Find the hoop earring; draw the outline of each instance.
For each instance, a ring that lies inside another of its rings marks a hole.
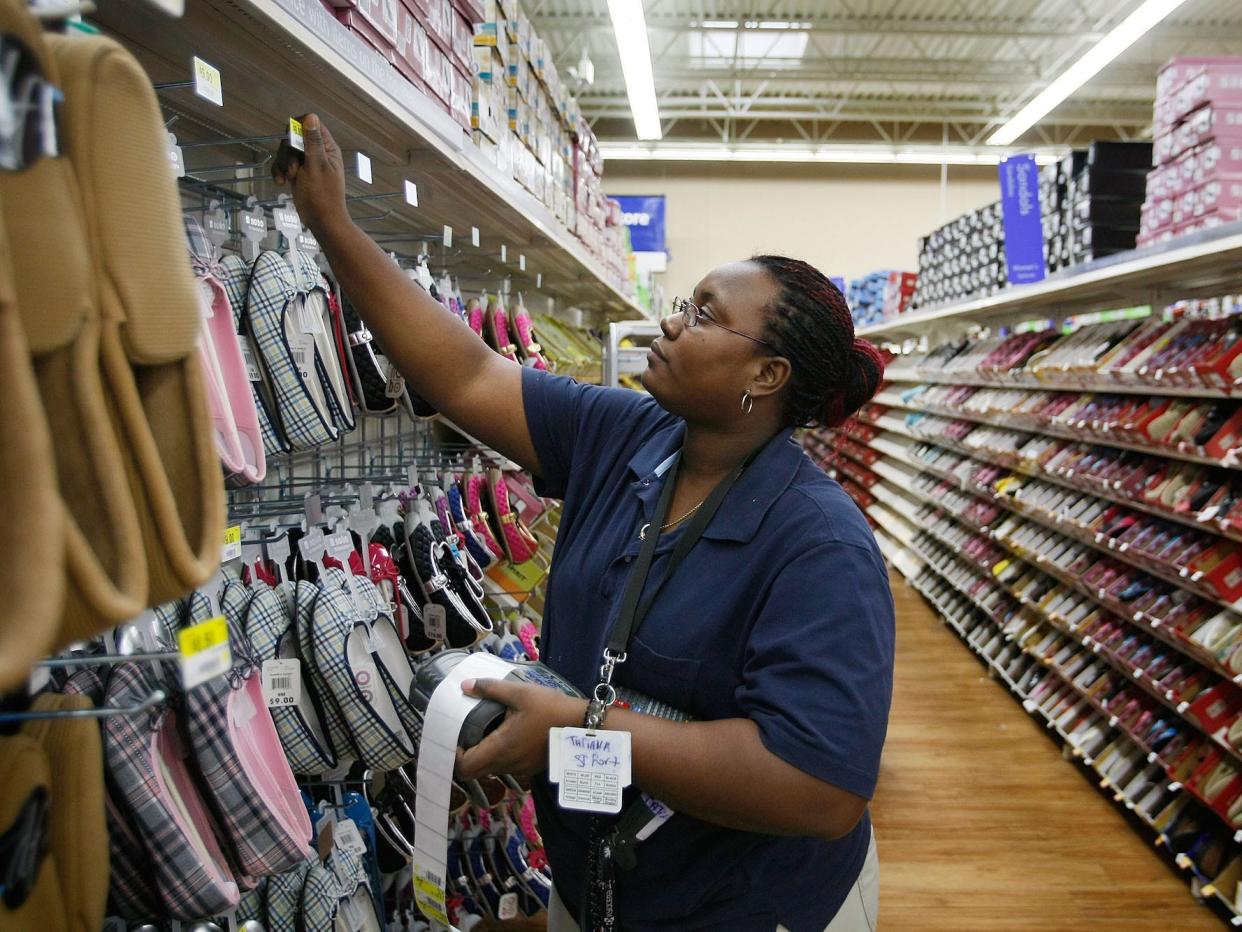
[[[742,414],[747,415],[753,411],[753,398],[748,389],[742,397],[741,406]]]

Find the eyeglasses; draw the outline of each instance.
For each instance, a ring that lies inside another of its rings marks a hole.
[[[685,328],[695,328],[702,319],[717,327],[775,351],[770,343],[724,325],[706,313],[691,301],[686,299],[675,298],[672,305],[674,313],[680,314]]]

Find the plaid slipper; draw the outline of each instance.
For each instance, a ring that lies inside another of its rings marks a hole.
[[[221,453],[226,466],[248,483],[261,482],[266,474],[264,447],[255,403],[228,290],[223,283],[225,272],[221,264],[219,251],[207,237],[196,219],[187,214],[185,225],[191,263],[201,295],[211,313],[204,321],[200,351],[217,428],[217,447],[231,438],[219,436],[222,428],[226,433],[230,424],[237,444],[236,461],[232,462]]]
[[[346,574],[340,569],[325,569],[322,574],[319,595],[314,606],[314,633],[315,665],[336,698],[362,762],[376,770],[391,770],[413,759],[417,749],[380,674],[371,646],[371,618],[363,617],[346,587]],[[349,582],[373,606],[371,613],[373,619],[378,602],[373,584],[359,576]]]
[[[119,439],[112,425],[99,363],[101,322],[80,193],[68,158],[38,157],[21,171],[0,171],[0,211],[9,227],[23,232],[8,242],[18,310],[47,422],[57,426],[51,437],[60,502],[52,505],[44,484],[51,475],[47,460],[29,459],[19,464],[20,480],[4,483],[5,489],[21,489],[23,503],[5,499],[24,528],[32,509],[37,507],[50,534],[63,522],[66,536],[65,562],[69,584],[57,634],[49,635],[38,625],[40,601],[23,590],[22,578],[46,587],[44,613],[57,598],[58,581],[45,578],[59,564],[36,531],[30,551],[40,550],[47,562],[34,574],[9,573],[4,611],[33,610],[20,623],[31,645],[4,643],[0,688],[13,685],[22,657],[90,636],[140,613],[147,605],[148,577],[136,504],[128,484]],[[0,0],[0,30],[27,50],[28,73],[14,76],[35,92],[40,80],[53,87],[62,86],[56,64],[45,45],[44,33],[22,0]],[[38,415],[27,423],[21,388],[11,395],[6,382],[6,407],[13,398],[11,416],[22,417],[30,453],[39,456]]]
[[[333,441],[339,437],[319,376],[318,355],[314,341],[303,330],[299,318],[305,295],[287,260],[276,252],[264,251],[255,262],[248,280],[245,312],[248,328],[255,338],[259,355],[271,377],[283,432],[292,449],[304,449]]]
[[[323,727],[315,693],[304,668],[303,686],[298,704],[291,707],[274,707],[270,711],[283,747],[294,773],[305,776],[316,775],[335,769],[337,762]],[[260,663],[273,659],[299,659],[294,614],[295,584],[283,582],[278,588],[256,583],[246,619],[246,630]]]
[[[271,720],[251,650],[238,624],[230,624],[230,642],[235,651],[234,669],[186,692],[183,698],[188,736],[195,764],[220,829],[220,838],[237,873],[257,877],[291,870],[307,856],[310,825],[299,791]],[[185,623],[198,623],[212,617],[211,605],[205,596],[196,592],[181,609]],[[222,602],[226,617],[243,615],[249,601],[241,592],[246,588],[234,580],[226,589]]]
[[[130,822],[130,818],[119,800],[119,791],[113,789],[110,778],[105,780],[105,813],[109,852],[110,873],[107,910],[110,915],[117,915],[127,919],[146,920],[161,914],[162,908],[158,891],[154,886],[156,873],[149,854]]]
[[[149,574],[151,603],[175,598],[209,579],[218,567],[225,512],[224,487],[214,443],[197,348],[202,316],[193,276],[185,263],[180,196],[167,164],[165,127],[154,89],[138,61],[118,43],[100,36],[47,37],[62,76],[64,142],[80,187],[96,280],[100,282],[102,327],[100,363],[106,380],[114,426],[123,441],[125,469],[135,497]]]
[[[271,378],[259,354],[258,347],[245,315],[246,296],[251,268],[240,255],[228,254],[220,261],[221,279],[225,287],[234,316],[234,324],[239,336],[248,348],[259,378],[249,382],[254,401],[265,452],[269,456],[291,451],[280,424]]]
[[[105,759],[112,785],[118,789],[145,849],[150,853],[150,864],[164,911],[175,916],[215,916],[231,911],[239,902],[240,892],[214,834],[209,814],[185,761],[187,750],[180,739],[176,714],[167,703],[148,715],[110,717],[104,721]],[[109,680],[107,699],[109,705],[133,705],[146,699],[156,688],[170,691],[173,674],[151,664],[123,663],[115,666]]]
[[[55,849],[56,829],[52,822],[51,810],[52,792],[49,762],[39,742],[29,735],[21,734],[0,738],[0,874],[4,879],[0,904],[0,927],[9,932],[61,932],[69,928]]]
[[[302,932],[303,927],[300,922],[300,905],[303,888],[312,866],[320,864],[316,857],[309,857],[291,871],[269,878],[264,898],[264,920],[267,932]]]
[[[317,366],[317,375],[335,425],[344,433],[352,431],[356,424],[347,381],[341,368],[335,337],[335,327],[329,298],[331,286],[308,253],[297,252],[300,273],[298,279],[305,313],[319,322],[313,337]]]
[[[108,838],[105,814],[102,740],[98,723],[89,717],[63,720],[32,720],[23,725],[22,732],[39,743],[48,761],[53,804],[49,816],[50,844],[63,894],[69,932],[97,932],[103,924],[108,893]],[[86,696],[43,694],[35,699],[31,708],[36,711],[86,710],[96,707]]]
[[[299,655],[301,659],[304,689],[308,683],[318,700],[317,707],[326,736],[339,765],[359,758],[359,752],[354,746],[352,736],[336,696],[317,660],[314,612],[320,589],[318,584],[300,581],[296,585],[294,619]]]
[[[251,921],[262,923],[265,917],[264,906],[269,878],[265,876],[260,878],[257,885],[242,896],[234,918],[238,925]]]

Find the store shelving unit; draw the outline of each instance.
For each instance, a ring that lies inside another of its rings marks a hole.
[[[1237,270],[1242,263],[1242,223],[1234,223],[1178,240],[1168,245],[1127,252],[1072,269],[1038,283],[1005,289],[993,296],[916,311],[878,324],[858,328],[857,335],[874,340],[899,340],[927,335],[943,335],[954,329],[978,325],[999,325],[1030,317],[1055,318],[1086,309],[1162,303],[1168,300],[1228,292],[1237,284]]]
[[[562,304],[599,312],[611,319],[642,319],[647,312],[621,292],[606,270],[539,200],[489,162],[464,129],[314,0],[205,0],[187,6],[184,18],[175,21],[151,6],[134,2],[103,4],[92,19],[134,51],[156,84],[187,81],[193,55],[205,59],[221,71],[225,107],[217,107],[184,88],[165,91],[160,98],[166,112],[177,117],[169,127],[184,148],[189,175],[202,168],[256,162],[279,141],[253,138],[281,133],[291,117],[313,110],[322,116],[344,151],[350,194],[359,198],[351,212],[366,220],[365,228],[392,249],[415,252],[425,240],[441,240],[445,225],[454,228],[453,247],[445,251],[445,266],[463,278],[491,282],[510,276],[514,291],[538,289]],[[254,191],[261,200],[275,196],[266,165],[258,165]],[[372,158],[373,184],[357,179],[353,159],[358,151]],[[406,204],[404,182],[416,183],[418,206]],[[480,229],[480,248],[471,246],[471,227]],[[223,180],[219,171],[202,173],[204,181]]]
[[[981,397],[973,410],[909,392],[916,384],[1210,399],[1231,397],[1229,390],[1196,384],[1162,384],[1152,373],[1145,384],[1120,384],[1110,375],[1064,377],[1046,366],[1038,379],[1024,371],[970,371],[897,357],[873,403],[834,437],[813,437],[807,448],[836,457],[851,477],[865,471],[869,515],[886,556],[1029,711],[1057,734],[1066,753],[1148,829],[1159,847],[1172,848],[1166,825],[1110,781],[1070,727],[1020,688],[1022,672],[1037,665],[1076,693],[1075,704],[1113,737],[1140,748],[1167,793],[1190,798],[1230,841],[1217,877],[1204,876],[1186,851],[1169,851],[1176,865],[1187,873],[1194,895],[1214,902],[1234,925],[1242,926],[1235,894],[1242,875],[1242,823],[1213,808],[1189,774],[1179,774],[1097,696],[1089,694],[1039,644],[1047,641],[1111,670],[1110,694],[1123,687],[1133,690],[1242,772],[1242,748],[1229,740],[1229,728],[1196,718],[1195,692],[1179,695],[1180,682],[1165,683],[1090,636],[1088,619],[1104,618],[1200,675],[1221,696],[1236,697],[1242,671],[1191,638],[1195,624],[1184,631],[1121,600],[1110,586],[1093,585],[1092,567],[1116,565],[1125,580],[1136,571],[1179,596],[1203,599],[1209,613],[1242,623],[1242,600],[1225,597],[1190,567],[1161,563],[1053,507],[1040,507],[1060,489],[1126,508],[1136,521],[1152,517],[1228,541],[1242,541],[1242,532],[1210,514],[1173,511],[1154,501],[1131,499],[1121,481],[1106,481],[1022,456],[1006,446],[1004,436],[1041,436],[1086,446],[1135,451],[1179,467],[1239,468],[1196,449],[1141,445],[1083,425],[1014,417]],[[1158,310],[1175,301],[1242,291],[1242,223],[1165,248],[1129,253],[1032,286],[1011,289],[993,297],[920,312],[858,331],[860,335],[896,346],[925,337],[930,345],[1026,320],[1063,321],[1073,314],[1149,304]],[[1055,607],[1062,597],[1080,608],[1074,621]],[[1051,559],[1061,546],[1073,550],[1074,559]]]

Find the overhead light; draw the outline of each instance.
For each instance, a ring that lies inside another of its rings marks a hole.
[[[803,29],[810,29],[812,25],[808,22],[794,21],[760,21],[756,22],[748,22],[746,27],[767,30],[780,30]]]
[[[641,140],[659,140],[662,136],[646,24],[641,0],[608,0],[608,4],[637,136]]]
[[[702,22],[701,26],[705,29],[738,29],[738,22],[729,20],[707,20]]]
[[[1026,105],[987,140],[988,145],[1010,145],[1033,125],[1077,90],[1151,29],[1182,5],[1187,0],[1146,0]]]
[[[684,144],[651,146],[600,143],[600,151],[605,160],[774,162],[859,164],[962,165],[992,166],[1011,153],[998,150],[957,146],[915,146],[896,148],[881,146],[823,146],[815,147],[791,145],[765,146],[737,146]],[[1035,152],[1038,164],[1049,164],[1057,160],[1057,153],[1050,151]]]

